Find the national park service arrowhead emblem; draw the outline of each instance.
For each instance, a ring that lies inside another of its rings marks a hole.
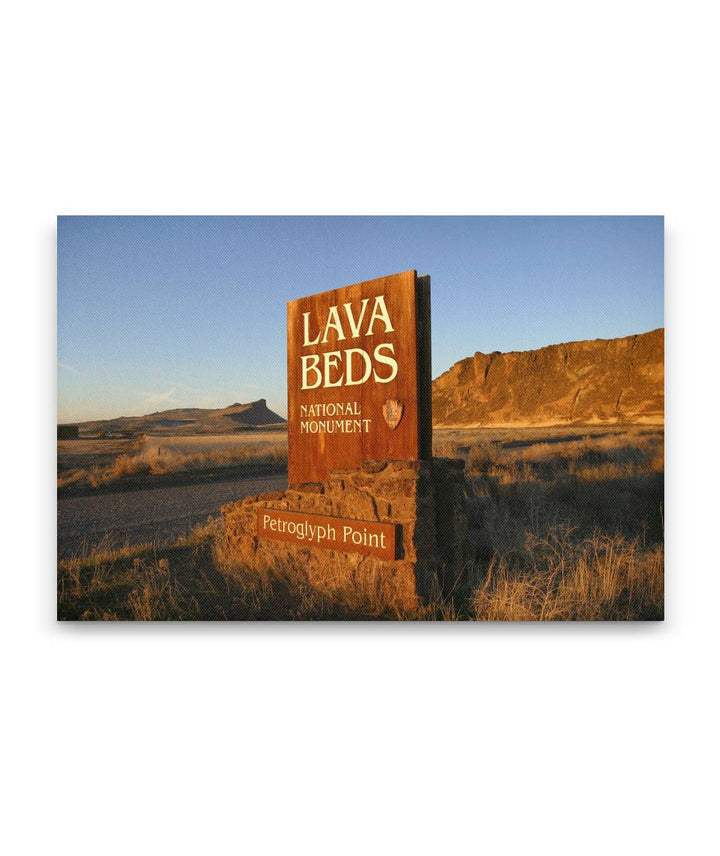
[[[383,406],[383,415],[386,422],[390,428],[394,430],[398,425],[402,418],[404,408],[402,403],[395,399],[388,399]]]

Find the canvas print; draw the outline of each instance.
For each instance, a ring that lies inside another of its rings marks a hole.
[[[662,216],[504,217],[192,217],[62,216],[58,218],[57,619],[107,621],[395,620],[501,622],[657,621],[664,616],[664,228]]]

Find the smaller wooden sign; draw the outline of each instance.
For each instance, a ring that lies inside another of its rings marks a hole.
[[[400,541],[398,524],[376,522],[311,514],[257,507],[257,537],[288,542],[305,547],[316,547],[350,553],[358,553],[389,560],[396,559]]]

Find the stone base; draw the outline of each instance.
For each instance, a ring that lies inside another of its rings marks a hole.
[[[262,494],[223,506],[224,523],[222,551],[232,564],[249,569],[260,570],[289,564],[306,570],[311,585],[325,588],[356,587],[400,608],[411,609],[428,599],[446,593],[462,591],[468,583],[468,542],[467,509],[468,486],[463,473],[464,461],[436,458],[430,461],[392,461],[368,463],[359,469],[332,471],[324,483],[299,485],[281,492]],[[268,508],[368,521],[398,524],[402,527],[402,543],[398,559],[391,561],[350,552],[343,552],[257,537],[257,508]]]

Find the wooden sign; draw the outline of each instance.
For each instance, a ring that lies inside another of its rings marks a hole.
[[[303,546],[358,553],[389,560],[397,559],[397,549],[402,540],[398,534],[399,525],[294,512],[257,507],[257,537],[288,542]]]
[[[288,468],[290,485],[322,481],[330,470],[359,467],[364,463],[377,460],[410,460],[431,458],[432,440],[430,326],[430,276],[419,277],[413,270],[329,291],[289,302],[287,309],[288,331]]]

